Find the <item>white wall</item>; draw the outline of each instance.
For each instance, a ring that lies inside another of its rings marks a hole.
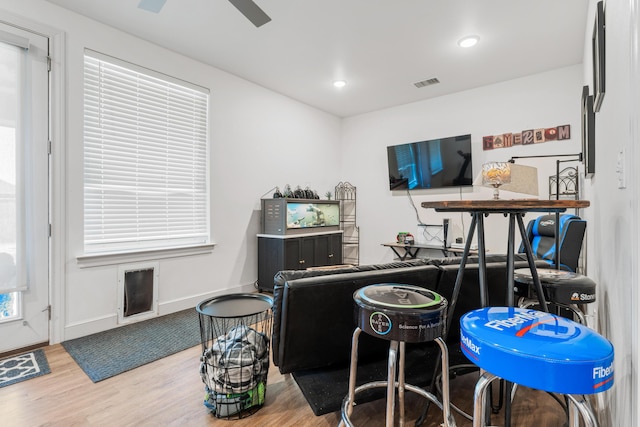
[[[391,261],[393,253],[380,245],[393,240],[399,231],[416,232],[418,223],[415,212],[405,191],[391,192],[388,187],[386,146],[409,142],[465,134],[472,134],[473,170],[475,175],[479,172],[482,164],[490,160],[505,161],[514,156],[580,153],[581,147],[580,99],[582,84],[582,67],[578,65],[463,92],[344,119],[342,148],[343,152],[343,168],[341,175],[357,187],[357,206],[361,240],[361,264]],[[483,151],[482,136],[553,126],[571,124],[571,139]],[[446,190],[423,190],[410,192],[422,223],[441,224],[445,215],[421,208],[420,203],[428,200],[490,198],[493,190],[481,188],[450,191]],[[494,253],[506,253],[507,219],[494,215],[486,219],[487,248]],[[540,198],[548,198],[548,176],[555,174],[555,158],[546,160],[532,159],[516,161],[520,164],[538,167]],[[469,214],[457,214],[451,218],[458,234],[466,234],[470,221]],[[504,197],[532,197],[503,192]]]
[[[88,48],[209,88],[211,92],[210,125],[211,147],[211,204],[212,236],[216,246],[211,254],[160,260],[159,303],[162,314],[194,306],[199,301],[211,295],[251,290],[257,278],[257,240],[254,235],[260,232],[259,198],[276,185],[308,185],[323,195],[339,182],[337,161],[340,138],[340,119],[221,71],[97,23],[41,0],[2,1],[0,19],[46,25],[64,33],[66,40],[64,65],[66,70],[66,140],[54,142],[54,154],[65,153],[66,172],[54,198],[65,199],[66,218],[54,218],[54,227],[66,234],[66,252],[60,261],[66,271],[54,290],[65,310],[55,307],[54,328],[61,329],[57,340],[61,341],[116,326],[117,316],[117,265],[87,268],[79,268],[75,258],[83,253],[83,161],[83,51]]]
[[[598,330],[611,340],[615,348],[615,386],[601,398],[602,407],[606,409],[601,420],[603,426],[623,426],[640,425],[640,415],[638,411],[638,297],[639,214],[638,201],[640,178],[636,167],[640,159],[639,139],[640,99],[640,62],[639,58],[640,2],[633,0],[628,2],[609,0],[606,4],[606,92],[600,112],[596,113],[596,173],[586,186],[587,197],[592,201],[592,207],[585,211],[590,230],[588,244],[589,257],[588,274],[598,283],[597,308]],[[584,74],[583,81],[593,89],[591,59],[591,38],[596,0],[591,0],[589,18],[585,38]],[[618,188],[616,169],[618,153],[625,149],[626,189]]]

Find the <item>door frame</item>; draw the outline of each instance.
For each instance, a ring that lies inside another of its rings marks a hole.
[[[66,144],[67,126],[66,102],[67,90],[64,77],[66,73],[66,35],[63,31],[45,24],[39,23],[18,15],[0,10],[0,22],[13,26],[47,37],[49,41],[49,55],[51,59],[51,70],[49,74],[49,139],[51,143],[51,153],[49,157],[49,221],[51,228],[51,234],[49,240],[49,301],[50,305],[49,340],[50,344],[56,344],[64,341],[64,331],[66,307],[64,296],[66,292],[66,226],[65,222],[66,214]]]
[[[66,232],[66,144],[67,134],[66,99],[67,89],[65,84],[66,50],[65,52],[66,36],[64,32],[51,29],[49,33],[51,62],[50,83],[50,138],[53,152],[50,156],[50,205],[49,209],[51,229],[50,244],[50,287],[49,291],[51,308],[50,331],[50,344],[56,344],[64,341],[64,326],[66,322],[66,301],[64,297],[66,293],[66,261],[67,255]]]

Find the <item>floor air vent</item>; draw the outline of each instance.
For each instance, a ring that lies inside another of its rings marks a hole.
[[[149,263],[145,264],[119,266],[119,277],[118,281],[119,289],[119,323],[126,323],[145,319],[157,315],[157,287],[158,267],[158,263]]]
[[[421,88],[427,86],[440,83],[438,79],[436,78],[432,78],[430,79],[420,81],[413,84],[418,88]]]

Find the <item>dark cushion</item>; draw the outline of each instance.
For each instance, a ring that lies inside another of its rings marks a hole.
[[[353,267],[358,271],[349,271],[332,274],[321,274],[326,271],[295,272],[283,271],[276,275],[274,291],[274,324],[272,344],[273,363],[279,367],[281,374],[303,369],[311,369],[348,362],[350,358],[352,333],[355,328],[353,293],[360,288],[371,284],[384,283],[412,284],[433,290],[437,287],[439,268],[420,261],[407,263],[394,263],[385,265]],[[359,346],[359,357],[363,359],[387,355],[388,342],[362,334]]]

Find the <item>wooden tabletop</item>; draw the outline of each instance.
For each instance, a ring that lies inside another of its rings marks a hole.
[[[432,249],[439,249],[437,250],[447,249],[442,244],[438,245],[431,244],[413,243],[406,243],[390,242],[385,243],[381,244],[386,247],[409,248]]]
[[[491,212],[514,212],[518,211],[527,212],[562,212],[567,209],[578,208],[585,208],[590,206],[590,202],[586,200],[562,200],[530,199],[499,199],[497,200],[491,199],[489,200],[464,200],[442,201],[432,201],[422,202],[421,206],[424,208],[433,208],[437,211],[446,211],[451,212],[455,211],[466,212],[474,211]]]

